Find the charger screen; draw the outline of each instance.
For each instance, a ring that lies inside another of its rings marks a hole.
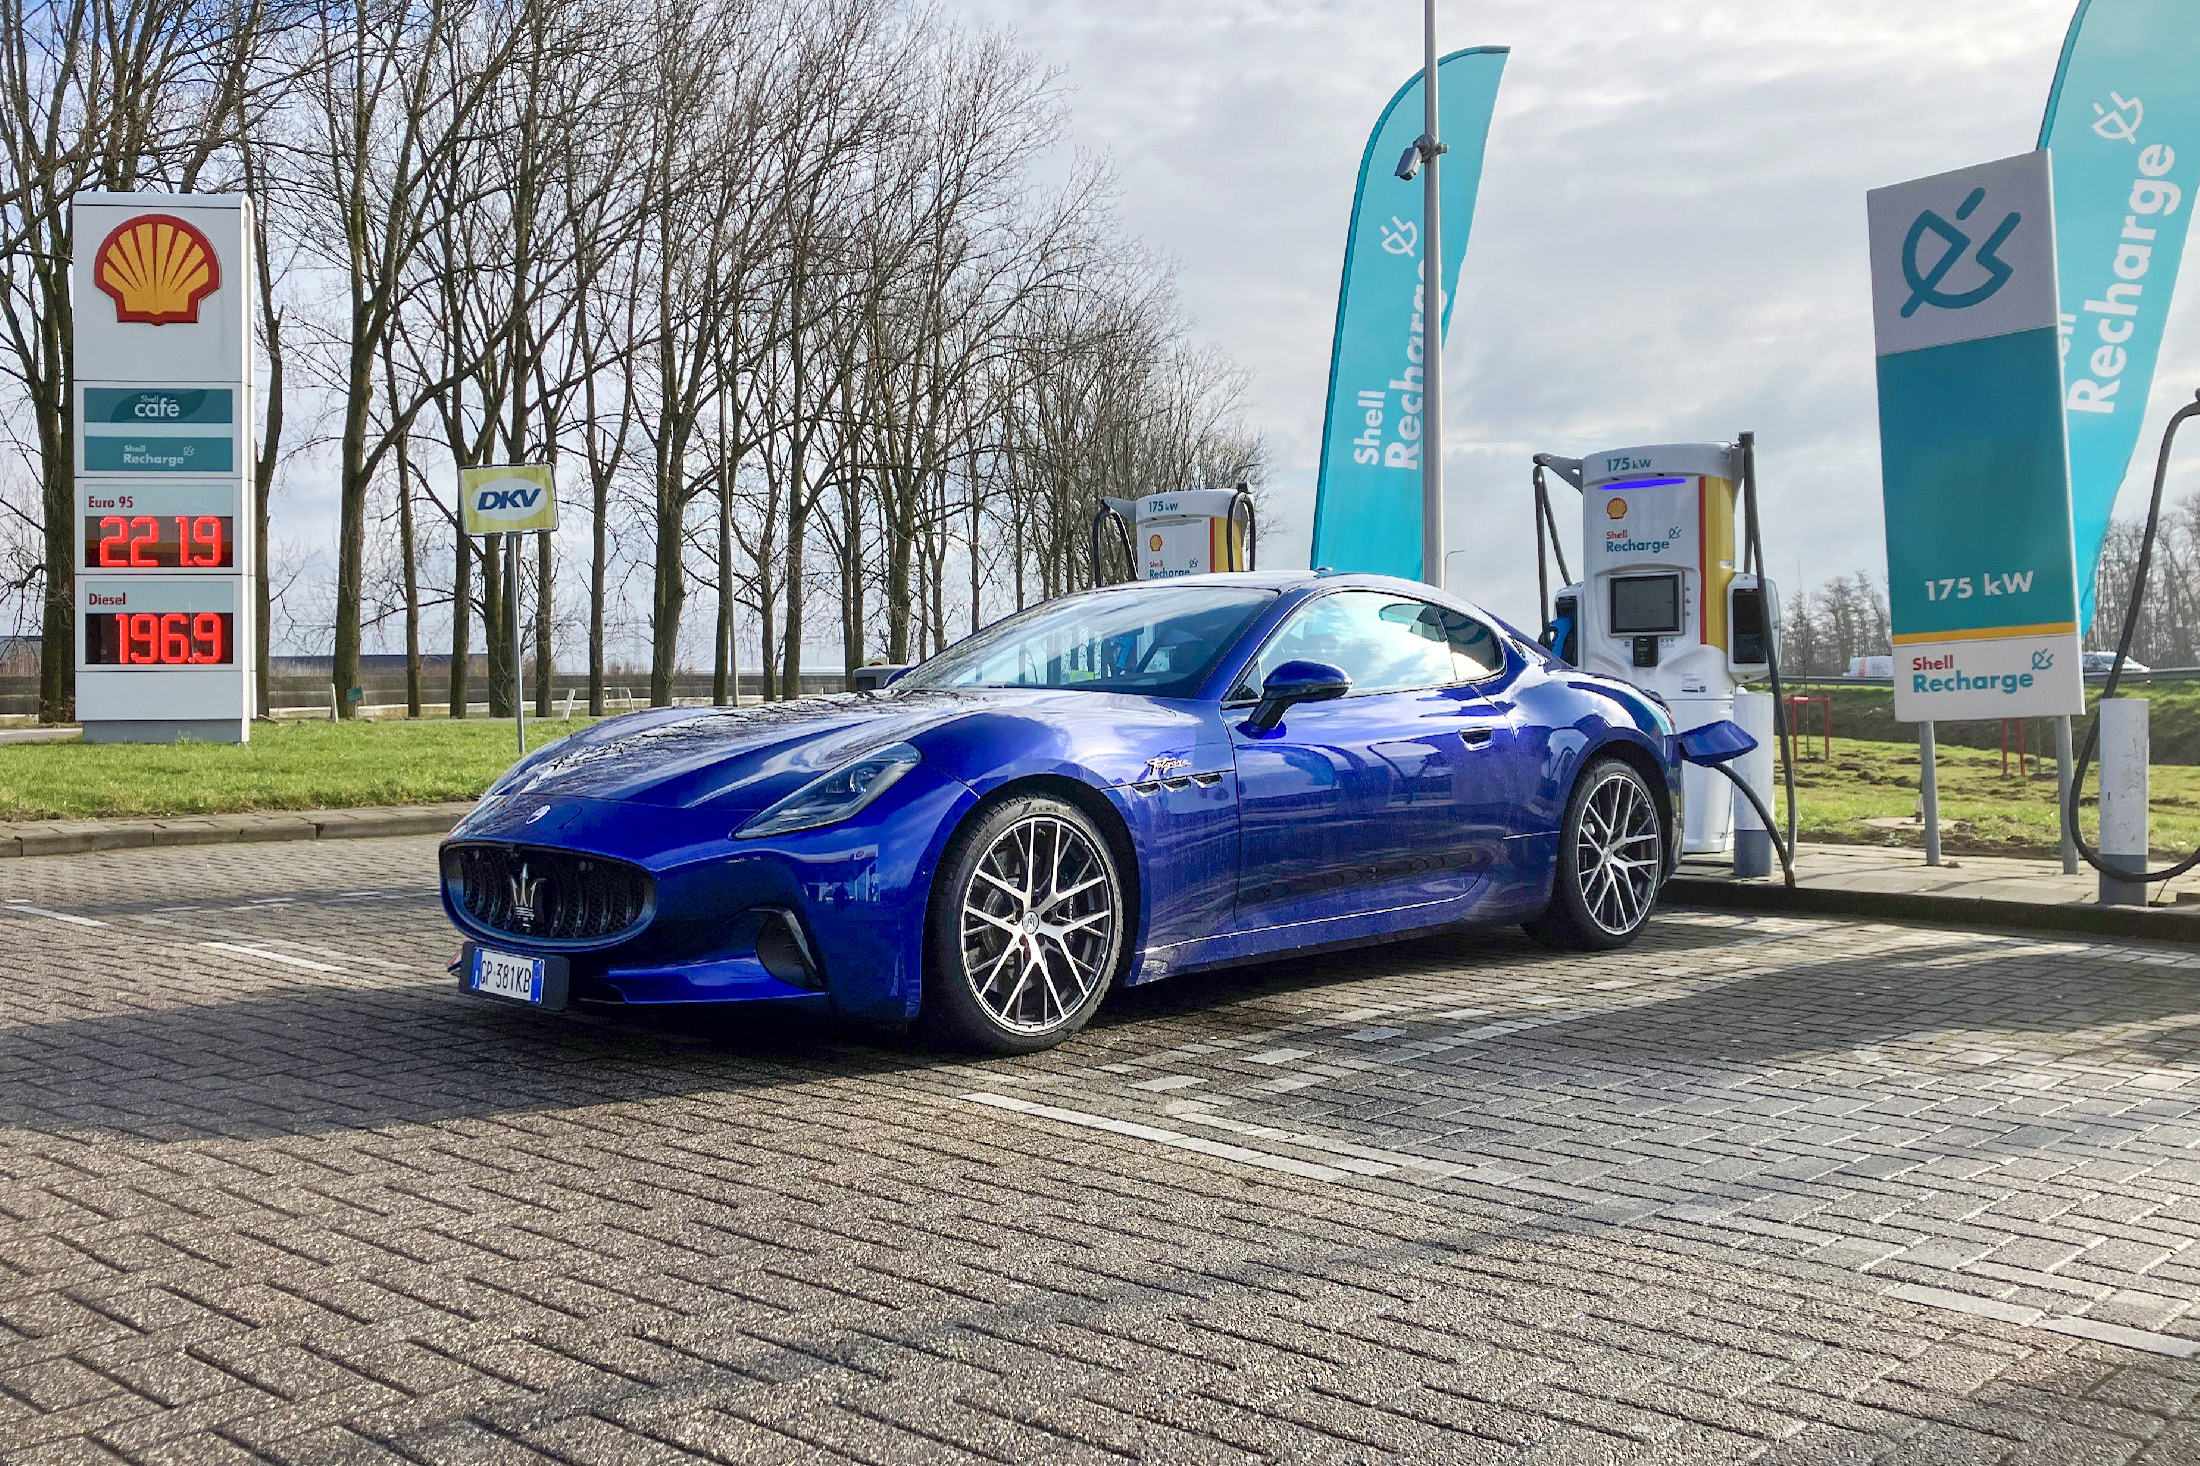
[[[1609,630],[1613,635],[1672,635],[1681,632],[1681,576],[1677,574],[1654,574],[1611,579]]]

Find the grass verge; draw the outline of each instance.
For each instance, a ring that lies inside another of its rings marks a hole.
[[[2150,755],[2156,765],[2200,765],[2200,682],[2128,683],[2119,693],[2149,701]],[[1917,726],[1895,721],[1891,687],[1794,686],[1788,690],[1831,698],[1835,734],[1858,740],[1916,745]],[[1943,752],[1957,746],[1998,750],[2002,737],[2001,724],[1990,721],[1938,721],[1935,735]],[[2051,718],[2026,719],[2026,741],[2034,753],[2044,748],[2052,759],[2054,732]],[[1815,706],[1795,711],[1797,735],[1818,746],[1825,710]],[[2097,710],[2101,683],[2087,684],[2087,720]],[[2073,734],[2082,743],[2088,722],[2079,720]],[[2018,735],[2014,722],[2009,730],[2012,745]]]
[[[1922,848],[1924,831],[1917,822],[1919,772],[1915,745],[1835,738],[1830,761],[1819,757],[1819,739],[1798,742],[1797,778],[1800,834],[1806,840]],[[2000,753],[1942,745],[1939,750],[1938,781],[1944,850],[1954,853],[2054,856],[2059,842],[2054,758],[2032,760],[2030,778],[2020,778],[2014,752],[2004,777]],[[2158,853],[2190,851],[2200,839],[2200,767],[2155,765],[2150,781],[2150,840]],[[2088,776],[2080,826],[2089,841],[2097,832],[2097,770]],[[1896,819],[1913,822],[1893,829],[1871,821]]]
[[[249,744],[95,745],[68,743],[0,745],[0,817],[11,820],[176,815],[382,806],[475,798],[516,759],[513,727],[509,721],[417,721],[256,723]],[[528,721],[530,749],[587,725],[589,719]]]

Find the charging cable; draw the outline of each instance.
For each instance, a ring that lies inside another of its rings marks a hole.
[[[2154,545],[2156,541],[2170,455],[2177,432],[2187,419],[2200,415],[2200,393],[2194,401],[2179,409],[2170,419],[2163,433],[2130,599],[2113,662],[2100,698],[2103,703],[2115,697],[2143,606]],[[2119,880],[2153,884],[2173,879],[2200,865],[2200,849],[2166,869],[2131,871],[2104,866],[2095,847],[2087,842],[2078,825],[2083,781],[2098,744],[2099,718],[2097,711],[2076,762],[2064,812],[2072,840],[2080,856],[2098,871]]]

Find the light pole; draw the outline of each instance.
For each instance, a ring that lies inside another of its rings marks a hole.
[[[1424,0],[1424,134],[1420,145],[1425,168],[1422,290],[1425,368],[1422,455],[1422,579],[1441,588],[1444,574],[1444,508],[1442,482],[1442,245],[1439,186],[1441,145],[1438,120],[1438,55],[1436,33],[1436,0]]]
[[[1445,553],[1443,561],[1443,577],[1439,584],[1440,588],[1448,590],[1448,568],[1450,559],[1468,553],[1463,549],[1454,549]]]

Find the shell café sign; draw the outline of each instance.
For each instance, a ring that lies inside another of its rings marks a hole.
[[[254,453],[252,346],[240,282],[252,279],[249,204],[238,195],[87,193],[73,199],[76,524],[77,710],[88,742],[245,742],[255,712],[251,649],[256,644],[255,522],[247,494]]]

